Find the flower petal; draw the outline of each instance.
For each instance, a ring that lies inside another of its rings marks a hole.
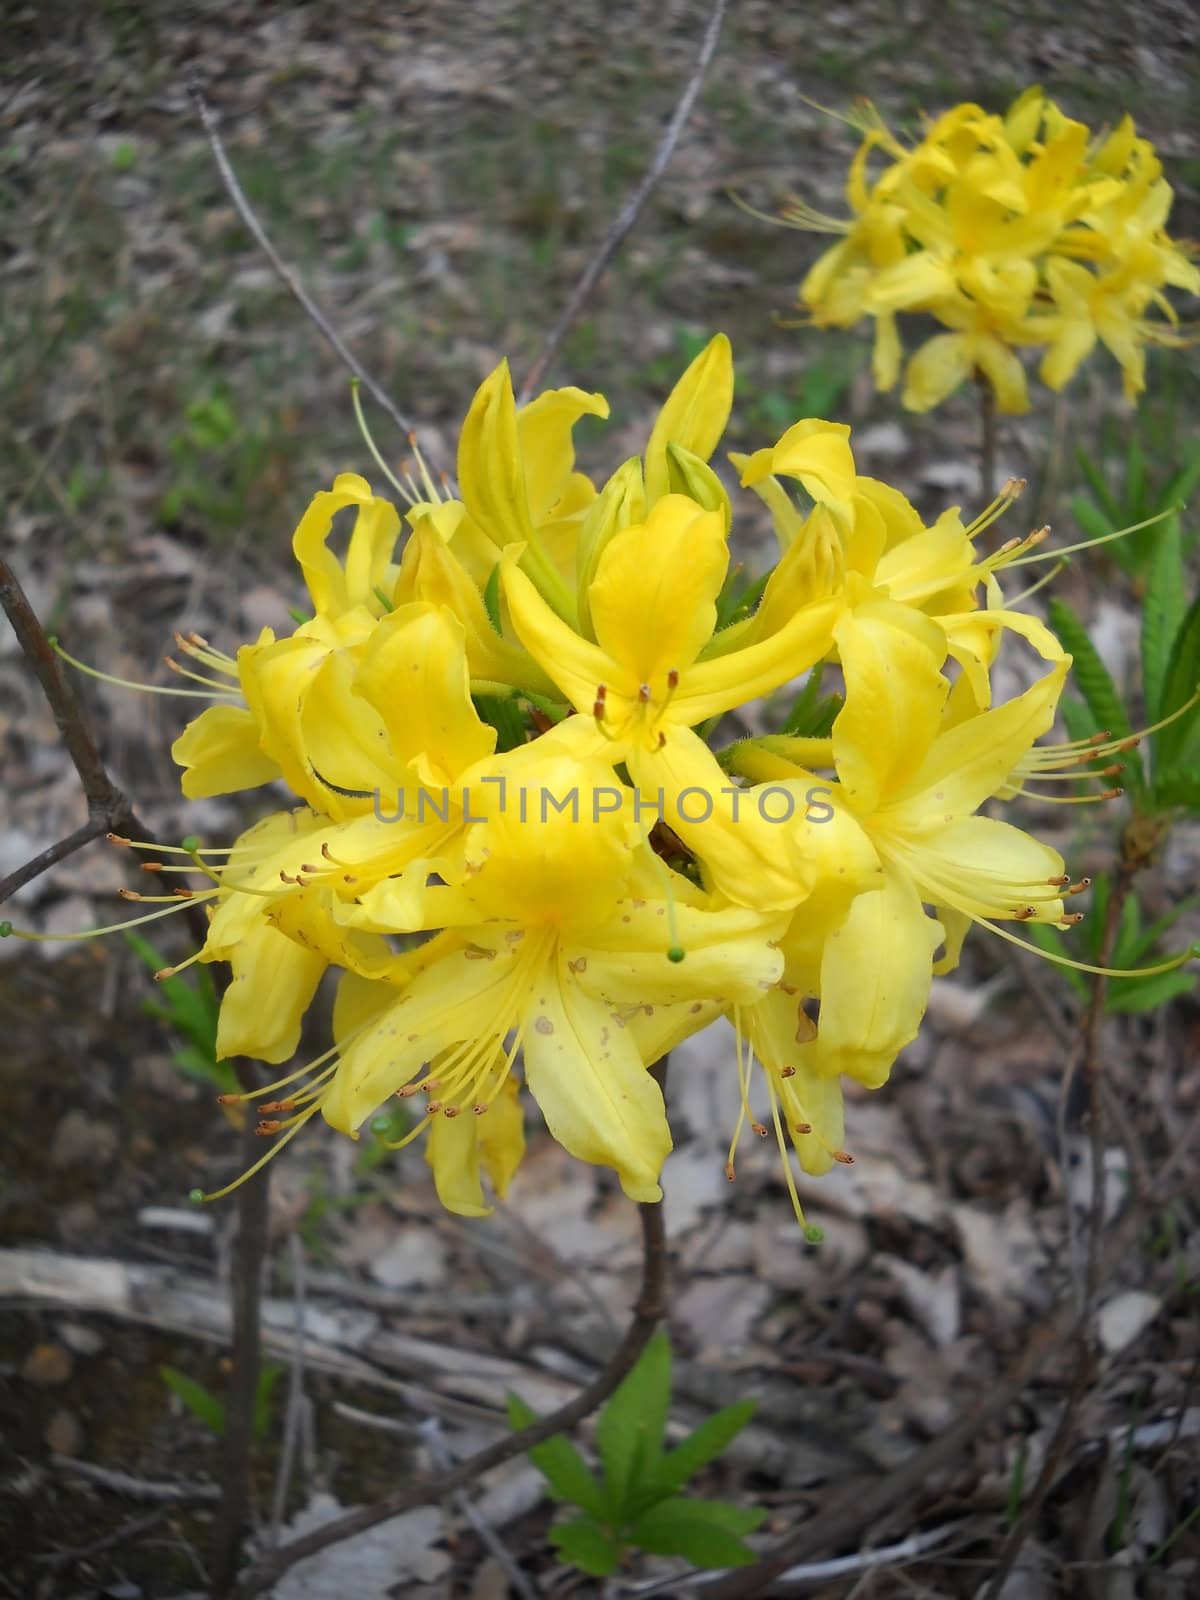
[[[672,1147],[661,1091],[638,1052],[632,1036],[609,1006],[582,991],[563,956],[547,967],[533,991],[533,1019],[524,1037],[525,1077],[553,1136],[576,1158],[615,1169],[628,1197],[642,1203],[662,1199],[658,1181],[663,1162]]]

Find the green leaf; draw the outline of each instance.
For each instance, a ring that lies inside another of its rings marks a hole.
[[[603,1488],[591,1472],[575,1447],[565,1436],[561,1434],[528,1449],[529,1457],[546,1479],[555,1498],[571,1502],[600,1521],[607,1515],[607,1504]],[[507,1411],[510,1425],[516,1430],[538,1420],[537,1414],[512,1393],[507,1396]]]
[[[633,1492],[658,1464],[669,1405],[671,1358],[667,1336],[660,1332],[650,1340],[635,1365],[607,1403],[597,1422],[596,1441],[605,1472],[605,1485],[612,1522],[621,1523]]]
[[[1113,528],[1120,526],[1122,519],[1121,508],[1109,487],[1107,480],[1101,468],[1085,450],[1077,451],[1077,463],[1091,490],[1094,497],[1110,521],[1109,525]]]
[[[1159,509],[1178,504],[1185,506],[1200,480],[1200,449],[1196,449],[1185,462],[1168,480],[1159,499]]]
[[[502,635],[502,625],[500,597],[500,565],[498,561],[491,570],[483,591],[484,604],[490,622],[497,635]]]
[[[1031,922],[1024,925],[1024,934],[1031,942],[1049,954],[1058,955],[1070,955],[1065,943],[1057,930],[1048,924]],[[1089,992],[1088,985],[1082,974],[1070,968],[1056,967],[1057,971],[1080,999],[1087,999]]]
[[[187,1375],[167,1365],[161,1365],[158,1370],[163,1381],[191,1412],[219,1437],[224,1437],[226,1422],[225,1408],[221,1401],[204,1386]]]
[[[472,696],[473,703],[481,720],[497,730],[497,752],[507,752],[525,743],[526,723],[519,704],[515,698],[481,694]]]
[[[1077,494],[1070,502],[1071,515],[1080,528],[1086,539],[1100,539],[1111,533],[1118,524],[1111,521],[1109,517],[1091,501]]]
[[[265,1437],[269,1429],[272,1398],[279,1379],[285,1369],[278,1363],[268,1361],[263,1364],[257,1381],[253,1415],[253,1429],[255,1437],[260,1440]]]
[[[590,1575],[604,1577],[614,1574],[620,1559],[621,1548],[606,1531],[589,1517],[581,1516],[551,1529],[549,1539],[558,1549],[562,1559]]]
[[[1081,621],[1064,601],[1054,597],[1050,602],[1051,625],[1073,657],[1073,677],[1098,727],[1118,738],[1130,737],[1132,729],[1128,713],[1112,679]],[[1124,786],[1139,792],[1144,786],[1144,773],[1140,758],[1135,751],[1125,752]]]
[[[654,1483],[672,1492],[680,1488],[702,1468],[722,1453],[733,1439],[751,1419],[756,1409],[755,1401],[748,1400],[727,1407],[708,1418],[674,1449],[665,1454],[655,1470]]]
[[[1160,704],[1160,716],[1166,716],[1179,709],[1191,698],[1200,682],[1200,597],[1191,606],[1176,633],[1166,671]],[[1183,754],[1191,742],[1192,733],[1196,730],[1200,707],[1194,707],[1189,713],[1153,736],[1153,746],[1156,768],[1165,768],[1183,763]]]
[[[1141,640],[1143,690],[1148,722],[1158,721],[1170,653],[1185,613],[1185,577],[1179,520],[1172,518],[1163,529],[1157,544],[1149,575],[1143,609]]]
[[[1146,481],[1145,458],[1139,433],[1135,431],[1131,436],[1126,455],[1124,493],[1126,515],[1133,521],[1142,520],[1149,511],[1145,503]]]
[[[745,1545],[739,1535],[751,1531],[761,1523],[766,1513],[760,1509],[742,1508],[715,1501],[675,1498],[660,1502],[643,1513],[631,1531],[631,1539],[640,1548],[654,1554],[683,1556],[699,1568],[732,1567],[750,1564],[757,1558],[755,1552]]]
[[[1105,1009],[1112,1014],[1137,1014],[1151,1010],[1177,996],[1192,992],[1196,982],[1196,974],[1178,970],[1174,970],[1143,979],[1111,979]]]
[[[1173,767],[1154,783],[1154,799],[1157,806],[1162,809],[1178,806],[1194,811],[1200,811],[1200,772]]]

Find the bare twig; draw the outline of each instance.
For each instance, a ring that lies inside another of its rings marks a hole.
[[[180,1503],[216,1500],[220,1492],[216,1485],[146,1481],[123,1472],[73,1458],[55,1455],[51,1457],[51,1464],[55,1469],[86,1480],[100,1487],[135,1500]]]
[[[643,178],[612,224],[578,281],[566,306],[529,371],[519,394],[519,403],[525,403],[539,386],[567,334],[588,301],[605,269],[635,224],[644,204],[664,173],[693,107],[716,49],[729,0],[716,0],[701,45],[695,65]]]
[[[470,1525],[480,1540],[491,1553],[503,1572],[510,1587],[520,1595],[522,1600],[538,1600],[537,1593],[498,1535],[463,1491],[456,1491],[451,1497],[452,1503]],[[439,1419],[432,1417],[422,1423],[418,1430],[428,1449],[435,1468],[440,1471],[448,1471],[453,1463],[443,1438]]]
[[[112,783],[90,732],[83,711],[47,635],[12,568],[0,558],[0,603],[9,619],[23,653],[37,677],[53,713],[64,746],[78,774],[88,806],[88,821],[66,838],[45,850],[0,882],[0,903],[25,883],[108,831],[138,831],[140,827],[127,797]]]
[[[249,1570],[236,1591],[237,1600],[246,1600],[270,1588],[286,1570],[305,1558],[390,1519],[415,1506],[436,1503],[474,1480],[479,1474],[574,1426],[606,1400],[636,1363],[664,1312],[666,1249],[661,1203],[639,1205],[643,1236],[643,1278],[635,1309],[622,1341],[603,1371],[574,1399],[555,1412],[526,1427],[503,1436],[446,1473],[408,1483],[372,1506],[356,1509],[265,1555]]]
[[[300,1414],[304,1399],[305,1302],[306,1294],[304,1247],[298,1235],[294,1231],[290,1238],[294,1315],[294,1339],[282,1446],[273,1499],[270,1538],[272,1547],[278,1544],[286,1503],[299,1429]]]
[[[413,432],[413,425],[387,393],[351,352],[327,316],[311,297],[296,275],[280,257],[244,192],[234,171],[218,131],[215,118],[200,88],[196,75],[192,71],[187,78],[187,88],[209,142],[222,181],[238,213],[277,275],[321,333],[343,364],[357,377],[375,401],[391,418],[406,436]]]
[[[171,1504],[163,1503],[153,1510],[130,1519],[106,1534],[81,1547],[56,1551],[33,1558],[56,1573],[90,1560],[134,1539],[140,1539],[155,1528],[171,1514]]]
[[[217,1597],[231,1593],[236,1579],[239,1554],[250,1510],[250,1475],[261,1350],[261,1278],[267,1243],[270,1162],[238,1189],[238,1233],[234,1254],[231,1286],[233,1334],[222,1469],[222,1495],[214,1523],[211,1560],[212,1596]],[[243,1155],[248,1167],[259,1155],[253,1118],[247,1118],[242,1137]]]
[[[862,1572],[914,1562],[921,1559],[925,1553],[945,1543],[962,1528],[962,1523],[942,1525],[917,1533],[890,1545],[859,1551],[852,1555],[794,1566],[780,1573],[774,1583],[800,1586],[826,1584],[835,1579]],[[644,1600],[659,1594],[677,1595],[683,1588],[702,1589],[715,1583],[722,1574],[689,1574],[682,1579],[678,1577],[628,1585],[623,1592]]]

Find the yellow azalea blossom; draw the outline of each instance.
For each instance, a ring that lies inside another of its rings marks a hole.
[[[972,376],[990,385],[1001,412],[1024,412],[1029,402],[1020,348],[1050,344],[1040,375],[1051,388],[1063,386],[1099,339],[1118,357],[1129,396],[1141,389],[1145,343],[1179,343],[1166,285],[1196,293],[1200,285],[1195,262],[1165,231],[1172,195],[1152,147],[1125,117],[1099,142],[1035,87],[1022,94],[1004,117],[991,116],[974,104],[957,105],[930,123],[918,144],[906,150],[869,110],[852,119],[863,135],[845,190],[852,218],[840,223],[794,200],[779,218],[793,226],[844,235],[808,270],[799,297],[816,326],[850,326],[866,315],[877,321],[872,374],[880,390],[894,385],[902,363],[897,317],[926,313],[950,330],[930,337],[911,357],[905,371],[903,405],[918,412],[934,408]],[[867,164],[877,151],[889,159],[872,179]],[[1164,315],[1165,324],[1147,316],[1152,305]]]
[[[674,889],[648,860],[627,797],[599,813],[588,797],[610,787],[607,767],[540,754],[536,743],[508,757],[506,788],[493,787],[468,842],[464,881],[429,891],[428,915],[442,931],[419,954],[420,969],[376,1020],[343,1045],[339,1065],[320,1101],[324,1117],[343,1132],[354,1132],[390,1094],[429,1087],[428,1118],[485,1115],[503,1088],[521,1044],[526,1082],[555,1137],[578,1158],[613,1167],[631,1198],[659,1199],[658,1174],[671,1143],[660,1093],[628,1021],[638,1009],[698,1005],[719,994],[728,1002],[755,1000],[777,979],[781,963],[769,937],[781,924],[741,909],[709,909],[681,877]]]

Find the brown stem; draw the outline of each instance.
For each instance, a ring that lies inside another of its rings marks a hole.
[[[238,1189],[238,1231],[232,1266],[232,1336],[231,1371],[227,1394],[221,1480],[222,1497],[215,1516],[210,1567],[213,1600],[233,1593],[242,1542],[248,1526],[251,1507],[250,1475],[261,1352],[261,1283],[267,1245],[270,1163]],[[243,1132],[243,1158],[249,1166],[261,1154],[253,1119],[248,1117]]]
[[[11,565],[0,559],[0,599],[25,658],[34,671],[53,712],[64,745],[88,799],[88,813],[93,820],[102,819],[111,830],[124,825],[132,815],[130,803],[110,779],[90,731],[84,714],[50,641]],[[87,843],[80,838],[74,850]],[[65,851],[54,859],[60,862]]]
[[[276,274],[329,344],[342,363],[356,376],[372,397],[406,435],[413,433],[413,426],[388,394],[351,352],[332,323],[277,252],[239,182],[224,147],[212,112],[206,101],[194,72],[188,72],[187,88],[207,137],[222,181],[237,211]]]
[[[1108,981],[1104,972],[1096,972],[1092,978],[1089,1001],[1082,1028],[1081,1064],[1088,1100],[1091,1177],[1086,1263],[1079,1298],[1079,1325],[1075,1335],[1076,1351],[1073,1381],[1041,1469],[1022,1512],[1005,1541],[982,1600],[997,1600],[1054,1484],[1062,1460],[1068,1449],[1093,1371],[1088,1330],[1100,1283],[1101,1240],[1104,1221],[1105,1175],[1104,1150],[1104,1078],[1100,1044]],[[1122,841],[1121,862],[1107,902],[1105,921],[1096,966],[1106,968],[1112,964],[1123,908],[1144,858],[1131,853],[1127,845],[1128,835]],[[1065,1105],[1070,1083],[1070,1074],[1062,1089],[1061,1103]]]
[[[610,227],[579,279],[565,308],[531,367],[521,388],[517,401],[523,405],[536,391],[568,332],[584,308],[604,271],[635,224],[642,208],[664,173],[695,102],[716,49],[729,0],[715,1],[695,65],[643,178]]]
[[[248,1600],[272,1586],[286,1570],[305,1558],[390,1519],[414,1506],[433,1504],[477,1478],[479,1474],[574,1426],[603,1403],[632,1369],[665,1311],[666,1247],[661,1203],[639,1205],[643,1239],[643,1277],[634,1312],[622,1341],[605,1368],[581,1393],[554,1413],[501,1438],[447,1472],[408,1483],[376,1504],[352,1511],[265,1555],[250,1569],[236,1590],[236,1600]]]

